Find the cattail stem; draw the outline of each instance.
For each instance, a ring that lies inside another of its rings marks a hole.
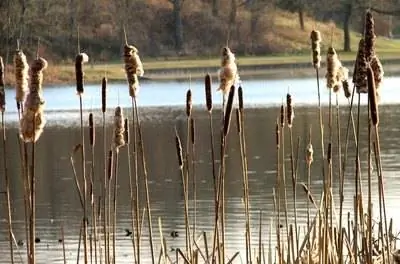
[[[357,264],[358,262],[358,220],[359,222],[358,215],[358,207],[359,185],[360,165],[360,161],[359,157],[360,151],[358,142],[357,141],[356,150],[356,159],[355,188],[355,192],[356,202],[354,206],[354,213],[355,211],[354,220],[354,225],[355,227],[353,231],[353,255],[355,256],[354,263]],[[360,134],[360,105],[361,95],[362,94],[358,93],[357,120],[357,138],[359,138]]]
[[[64,228],[63,223],[61,223],[61,237],[62,243],[63,259],[63,263],[66,264],[67,264],[66,256],[65,243]]]
[[[137,104],[137,100],[136,97],[133,97],[134,101],[134,105],[136,121],[138,128],[138,148],[141,154],[141,159],[143,170],[144,176],[144,180],[146,196],[146,202],[147,216],[149,232],[149,239],[151,256],[152,260],[152,264],[155,264],[153,240],[152,233],[153,235],[152,226],[152,221],[150,203],[150,198],[148,182],[147,166],[146,163],[144,147],[142,133],[141,125],[139,115]]]
[[[117,192],[118,181],[118,177],[119,171],[118,173],[119,159],[119,149],[115,149],[114,162],[114,174],[113,172],[114,178],[114,182],[113,201],[113,250],[113,264],[117,263],[116,262],[116,236],[117,216],[117,196],[118,190]]]
[[[4,173],[6,189],[7,211],[8,236],[10,249],[10,256],[11,264],[14,264],[14,255],[12,225],[11,203],[10,196],[10,181],[8,173],[7,158],[7,149],[6,142],[7,144],[6,131],[4,113],[4,111],[1,111],[1,117],[2,133],[3,153]]]

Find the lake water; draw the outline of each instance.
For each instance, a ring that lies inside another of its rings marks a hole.
[[[196,174],[197,196],[197,230],[206,232],[211,240],[213,217],[213,185],[209,145],[208,116],[204,108],[204,84],[180,82],[163,83],[143,82],[139,102],[143,123],[144,141],[148,168],[156,252],[160,249],[157,217],[161,217],[169,251],[184,246],[184,231],[183,196],[175,149],[174,132],[175,127],[185,140],[186,124],[184,104],[186,91],[190,86],[193,92],[193,99],[195,104],[194,115],[196,122]],[[276,172],[275,121],[279,113],[277,106],[285,99],[288,90],[291,94],[295,103],[294,138],[300,145],[299,170],[298,182],[306,182],[306,172],[303,152],[308,141],[308,130],[312,129],[315,162],[312,167],[312,182],[311,189],[318,200],[322,184],[319,142],[316,84],[314,79],[292,79],[276,81],[252,81],[243,83],[246,108],[245,123],[247,144],[253,242],[257,241],[259,211],[263,211],[263,241],[266,251],[273,209],[273,190]],[[62,263],[62,245],[58,242],[61,224],[65,225],[65,238],[68,263],[76,263],[79,231],[82,213],[73,178],[69,157],[71,150],[80,140],[78,101],[74,87],[47,87],[45,91],[47,124],[44,132],[37,145],[37,235],[42,240],[37,246],[38,263]],[[400,138],[400,128],[398,123],[400,95],[397,86],[400,78],[387,78],[382,90],[380,113],[380,133],[388,217],[393,217],[398,227],[399,218],[398,205],[400,181],[397,174],[400,169],[400,149],[398,145]],[[234,124],[228,140],[226,193],[227,199],[227,251],[231,257],[238,250],[244,260],[244,218],[242,198],[242,181],[238,141]],[[17,144],[16,114],[13,100],[14,92],[7,91],[7,106],[8,166],[11,177],[14,228],[15,238],[24,240],[24,217],[22,187],[19,174],[19,154]],[[120,166],[118,196],[117,263],[132,263],[132,245],[124,230],[131,227],[127,149],[122,149],[120,153]],[[113,107],[119,104],[130,108],[130,99],[127,95],[126,85],[109,85],[107,124],[107,145],[111,140]],[[93,109],[97,125],[101,126],[100,99],[100,86],[87,86],[85,90],[84,105],[86,110]],[[345,211],[352,209],[354,172],[354,147],[350,147],[345,188]],[[5,201],[0,199],[0,263],[9,263],[9,258],[6,227]],[[360,139],[363,185],[366,186],[367,156],[367,128],[365,124],[367,109],[363,105],[361,116],[363,120]],[[101,128],[98,128],[95,157],[96,166],[95,175],[103,175],[103,151]],[[305,224],[306,202],[304,191],[298,187],[297,202],[299,222]],[[344,139],[344,127],[347,121],[347,100],[340,95],[341,108],[342,138]],[[18,248],[16,263],[24,263],[19,258],[25,259],[25,245]],[[218,133],[220,110],[214,110],[215,133]],[[328,103],[328,91],[321,87],[323,104]],[[181,235],[175,239],[169,235],[171,231],[178,231]],[[143,248],[147,245],[147,231],[144,229]],[[221,102],[221,96],[215,92],[214,103]],[[377,205],[377,190],[374,190],[374,205]],[[289,215],[292,220],[292,203],[289,203]],[[143,258],[148,259],[147,250],[142,250]],[[191,201],[190,216],[194,215],[193,205]],[[290,186],[288,196],[290,202],[292,198]],[[129,115],[131,111],[127,108],[124,113]],[[289,168],[289,155],[285,166]],[[378,185],[374,176],[373,186]],[[338,150],[334,144],[334,154]],[[338,187],[334,180],[334,188]],[[325,120],[327,115],[325,107]]]

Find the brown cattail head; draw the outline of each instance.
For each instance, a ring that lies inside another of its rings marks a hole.
[[[316,69],[320,68],[321,58],[320,51],[320,47],[321,37],[320,32],[316,30],[312,30],[311,34],[310,35],[312,50],[312,63],[315,69]]]
[[[186,94],[186,114],[188,118],[191,116],[192,108],[192,93],[190,89],[189,89]]]
[[[313,147],[311,143],[309,143],[306,148],[306,162],[309,167],[313,161]]]
[[[125,118],[124,123],[124,140],[126,145],[129,144],[130,139],[129,134],[129,123],[127,118]]]
[[[192,117],[190,120],[190,124],[191,138],[191,142],[193,146],[195,143],[195,121]]]
[[[326,79],[327,84],[327,88],[333,89],[337,84],[337,79],[338,71],[341,65],[336,52],[334,48],[329,46],[327,54],[327,63],[326,61],[327,66]]]
[[[108,179],[109,181],[112,177],[113,157],[113,152],[111,149],[108,153],[108,162],[107,171]]]
[[[287,111],[287,123],[289,128],[291,128],[293,124],[294,114],[293,106],[292,102],[292,98],[290,94],[288,93],[286,97],[286,101],[287,107],[286,105]]]
[[[367,83],[367,63],[364,50],[364,41],[362,38],[359,43],[358,51],[356,61],[355,72],[353,76],[353,81],[357,89],[358,94],[359,93],[366,93],[368,92]]]
[[[14,56],[14,68],[15,72],[16,90],[16,100],[19,104],[25,100],[26,94],[28,90],[28,75],[29,65],[28,65],[26,57],[22,50],[17,50]]]
[[[124,134],[124,122],[123,113],[121,107],[117,106],[115,110],[114,121],[114,150],[118,152],[119,148],[125,145]]]
[[[87,54],[85,53],[80,53],[76,56],[75,60],[75,64],[76,82],[76,87],[77,93],[78,95],[82,95],[84,92],[84,77],[83,64],[88,62],[89,60],[89,58]]]
[[[176,130],[175,131],[175,136],[176,148],[178,160],[178,164],[180,169],[184,168],[183,167],[183,157],[181,141],[179,136]]]
[[[243,103],[243,90],[241,86],[240,85],[238,89],[238,93],[239,109],[242,113],[244,108]]]
[[[107,78],[105,77],[102,78],[102,83],[101,98],[102,106],[101,104],[102,112],[103,113],[107,112],[106,111],[106,101],[107,85]]]
[[[4,112],[5,110],[5,104],[6,106],[5,97],[5,87],[4,74],[5,70],[3,60],[1,56],[0,57],[0,112]]]
[[[339,92],[340,89],[343,85],[343,81],[346,81],[348,78],[348,69],[345,67],[341,65],[340,60],[339,62],[339,66],[336,77],[336,82],[334,88],[333,86],[333,90],[335,93]]]
[[[235,91],[235,86],[231,86],[229,93],[226,107],[225,111],[224,122],[224,128],[223,126],[224,136],[226,137],[229,131],[230,122],[231,118],[233,102]]]
[[[93,118],[93,113],[90,113],[89,116],[89,140],[90,146],[92,146],[93,148],[95,141],[95,130]]]
[[[212,113],[211,112],[212,110],[212,101],[211,84],[211,77],[208,73],[205,77],[205,90],[206,104],[208,112]]]
[[[364,48],[365,52],[365,57],[367,62],[370,62],[375,52],[375,44],[376,36],[374,30],[374,20],[372,14],[370,10],[369,9],[366,13],[365,18],[365,30],[364,34],[365,44]]]
[[[285,125],[285,108],[283,104],[282,104],[280,108],[280,125],[282,129]]]
[[[375,53],[371,60],[370,65],[371,69],[373,70],[374,76],[375,85],[376,89],[377,100],[379,103],[380,97],[380,88],[383,78],[384,73],[382,64],[381,63],[377,55]]]
[[[139,57],[137,48],[131,45],[125,45],[124,48],[124,55],[123,53],[127,82],[128,80],[129,93],[131,97],[136,97],[138,93],[139,89],[139,83],[138,76],[143,76],[144,72],[142,63],[140,57]]]
[[[34,60],[29,71],[30,75],[29,92],[24,103],[24,110],[23,115],[21,119],[20,126],[20,137],[26,142],[36,142],[39,138],[43,130],[45,124],[45,120],[43,112],[44,103],[44,99],[42,97],[42,87],[43,75],[42,71],[47,67],[47,62],[44,58],[39,58]]]
[[[280,129],[278,120],[277,118],[276,125],[276,131],[275,129],[276,135],[276,144],[278,150],[280,147]]]
[[[232,86],[239,81],[239,76],[237,67],[235,59],[235,56],[228,47],[224,47],[222,50],[221,63],[221,67],[219,70],[219,74],[218,74],[220,82],[220,86],[219,86],[218,90],[222,91],[224,95],[228,93],[230,91],[230,87]]]
[[[368,67],[367,70],[368,90],[369,105],[370,109],[371,119],[373,125],[376,126],[379,124],[379,120],[378,105],[376,95],[376,90],[374,78],[374,73],[371,67]]]
[[[328,163],[331,163],[332,159],[332,143],[330,143],[328,144],[327,155],[327,159]]]
[[[344,92],[346,98],[350,98],[350,97],[352,93],[351,94],[349,83],[347,79],[342,81],[342,85]]]

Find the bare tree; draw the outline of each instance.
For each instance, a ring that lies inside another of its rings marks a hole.
[[[177,53],[181,53],[183,49],[183,41],[184,43],[183,36],[183,28],[182,15],[181,13],[182,7],[184,0],[169,0],[173,5],[173,12],[175,28],[174,32],[175,46],[175,50]]]

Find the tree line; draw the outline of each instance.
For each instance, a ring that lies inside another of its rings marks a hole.
[[[8,58],[17,47],[17,43],[29,54],[35,54],[39,42],[39,52],[44,53],[50,60],[65,61],[73,58],[80,48],[95,56],[100,61],[118,59],[124,39],[124,28],[129,42],[138,46],[141,53],[146,56],[162,57],[186,55],[191,56],[211,56],[220,50],[221,46],[228,42],[240,54],[267,54],[275,52],[262,38],[273,25],[270,21],[277,9],[296,13],[299,30],[304,30],[305,19],[309,17],[321,21],[333,21],[343,29],[345,51],[350,50],[350,30],[362,32],[362,20],[364,12],[369,8],[387,18],[382,24],[381,34],[389,36],[397,29],[399,10],[396,6],[399,0],[84,0],[1,0],[0,5],[0,53]]]

